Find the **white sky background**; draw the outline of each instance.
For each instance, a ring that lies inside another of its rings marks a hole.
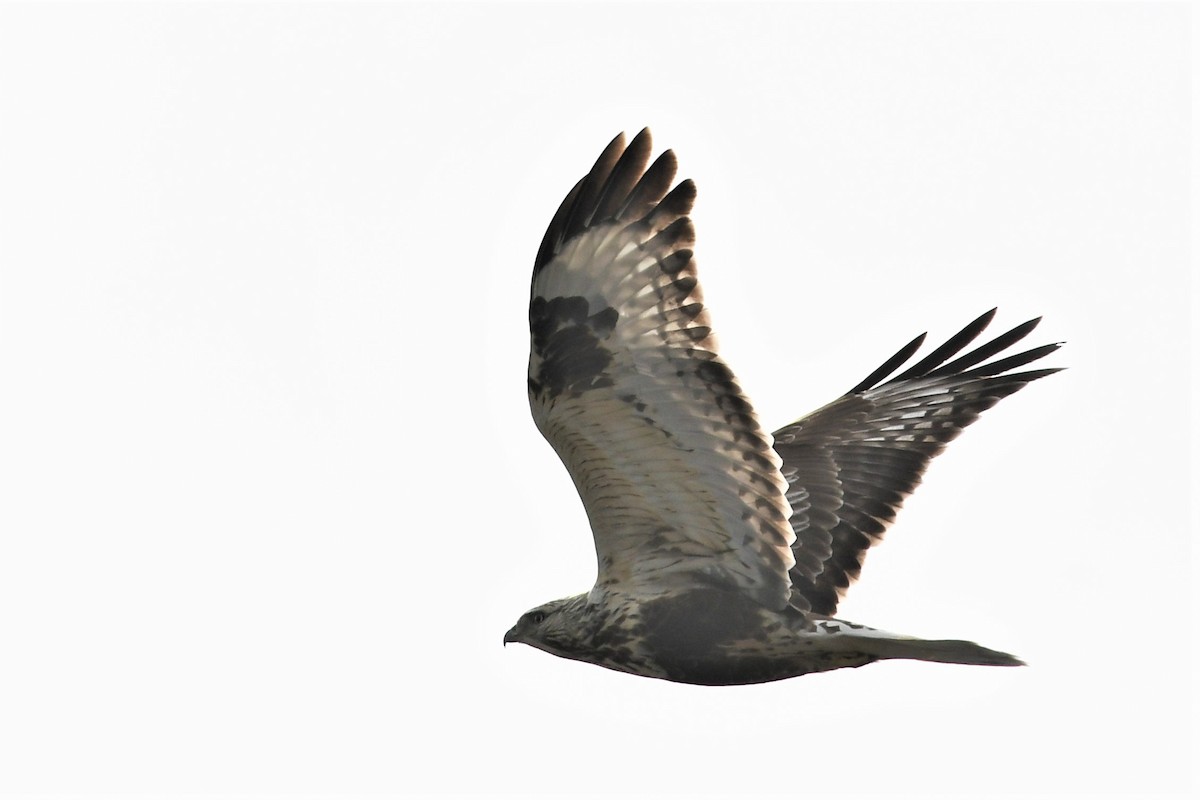
[[[0,792],[135,795],[570,794],[726,795],[960,797],[1015,791],[1129,795],[1186,791],[1190,772],[1189,416],[1189,9],[1187,4],[596,5],[218,5],[0,6]],[[998,331],[1044,313],[1030,344],[1069,340],[1047,363],[1072,367],[1003,402],[938,460],[840,611],[846,618],[905,634],[973,640],[1023,656],[1031,667],[1006,670],[895,662],[755,687],[703,688],[639,679],[501,644],[502,633],[531,605],[588,589],[595,573],[590,534],[569,478],[530,420],[525,394],[527,284],[533,256],[556,204],[614,134],[649,125],[699,185],[697,259],[724,352],[771,429],[837,397],[922,329],[939,342],[995,304]]]

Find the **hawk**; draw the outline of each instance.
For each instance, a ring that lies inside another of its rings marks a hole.
[[[836,618],[837,604],[933,458],[986,408],[1058,368],[1016,371],[1058,349],[1059,342],[1008,355],[1008,350],[1037,326],[1034,318],[959,356],[989,325],[996,309],[984,313],[932,352],[905,368],[925,339],[922,333],[844,395],[769,436],[729,368],[719,355],[693,259],[695,184],[688,179],[672,187],[678,162],[669,149],[650,164],[651,136],[646,128],[629,143],[619,134],[562,202],[549,225],[534,263],[529,311],[528,395],[534,420],[570,473],[588,514],[599,570],[591,592],[542,604],[523,614],[503,637],[556,655],[642,676],[703,685],[752,684],[889,659],[1001,666],[1022,665],[1016,657],[966,641],[922,639],[888,633]]]

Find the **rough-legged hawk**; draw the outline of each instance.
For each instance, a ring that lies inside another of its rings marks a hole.
[[[619,135],[569,193],[549,225],[534,265],[529,313],[531,340],[527,390],[536,424],[564,462],[586,507],[597,551],[598,577],[590,593],[545,603],[523,614],[503,639],[628,673],[696,684],[748,684],[896,658],[1013,667],[1019,659],[963,640],[932,641],[890,634],[833,618],[839,600],[933,458],[986,408],[1056,369],[1017,370],[1057,349],[1051,344],[994,359],[1035,329],[1033,319],[960,356],[992,320],[994,308],[893,378],[923,342],[918,336],[839,399],[768,436],[718,351],[697,280],[690,213],[697,191],[690,179],[671,188],[677,159],[667,150],[650,165],[651,137],[645,129],[627,146]]]

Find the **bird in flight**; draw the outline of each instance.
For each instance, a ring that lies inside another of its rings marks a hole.
[[[582,499],[593,533],[599,571],[591,592],[544,603],[523,614],[503,638],[564,657],[642,676],[703,685],[752,684],[893,658],[1005,667],[1023,664],[1013,656],[961,640],[927,640],[888,633],[833,617],[838,603],[933,457],[996,401],[1059,369],[1018,370],[1058,349],[1057,343],[1006,355],[1040,320],[1028,321],[959,356],[989,325],[996,309],[980,316],[932,352],[907,367],[925,337],[916,337],[840,398],[770,435],[764,431],[732,372],[719,355],[697,278],[691,210],[697,191],[689,179],[671,188],[678,163],[669,149],[650,164],[651,138],[647,128],[627,144],[619,134],[566,197],[551,220],[535,260],[531,287],[528,395],[535,423],[564,463]]]

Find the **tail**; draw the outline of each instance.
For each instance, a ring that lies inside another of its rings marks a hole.
[[[972,642],[961,640],[926,640],[907,638],[875,638],[863,639],[856,643],[863,646],[863,651],[882,659],[908,659],[944,663],[993,666],[1025,666],[1025,662],[1010,654],[986,648]]]

